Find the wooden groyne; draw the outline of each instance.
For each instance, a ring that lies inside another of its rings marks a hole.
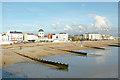
[[[47,64],[53,65],[57,67],[57,69],[58,69],[62,70],[60,69],[64,70],[68,70],[68,64],[63,63],[59,62],[56,62],[43,59],[38,58],[34,58],[30,56],[25,55],[18,52],[14,52],[17,54],[30,59],[36,61],[41,62]]]
[[[82,54],[80,55],[85,55],[86,57],[87,53],[88,52],[82,52],[69,50],[63,50],[65,51],[73,53]]]
[[[108,45],[111,46],[116,47],[120,47],[120,44],[116,45]]]
[[[86,47],[97,49],[100,49],[105,50],[105,48],[103,47],[97,47],[85,46]]]
[[[101,47],[91,47],[97,49],[101,49],[105,50],[105,48]]]
[[[73,51],[68,51],[70,52],[79,54],[86,55],[87,55],[87,52],[83,52]]]
[[[58,69],[67,69],[68,68],[68,64],[59,62],[56,62],[48,60],[43,59],[39,59],[40,62],[49,64],[54,65],[58,67],[60,68]]]
[[[58,49],[56,50],[67,51],[68,52],[80,54],[82,56],[86,56],[88,54],[85,52],[79,52],[70,50],[66,50]],[[48,48],[55,49],[54,47],[50,47]]]

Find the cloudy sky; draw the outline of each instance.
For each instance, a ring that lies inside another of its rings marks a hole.
[[[37,34],[38,31],[41,27],[45,32],[46,34],[51,33],[67,32],[68,34],[72,35],[85,33],[90,32],[95,32],[103,34],[105,33],[105,30],[107,30],[109,34],[113,35],[117,35],[118,27],[118,3],[116,2],[3,2],[2,7],[2,14],[3,14],[2,18],[3,24],[2,28],[2,32],[5,32],[9,30],[14,30],[21,31],[25,33],[27,33],[29,32]]]

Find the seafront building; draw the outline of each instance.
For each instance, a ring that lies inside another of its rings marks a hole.
[[[38,36],[42,38],[44,37],[44,30],[42,29],[41,28],[38,32]]]
[[[0,43],[2,40],[2,34],[0,34]]]
[[[52,42],[52,39],[48,39],[48,38],[47,34],[46,36],[44,30],[42,29],[41,28],[38,32],[38,40],[37,38],[36,42]]]
[[[0,36],[0,41],[3,42],[11,42],[11,41],[15,43],[17,43],[19,41],[23,41],[23,33],[22,32],[12,31],[9,30],[9,31],[5,33],[1,33]]]
[[[57,34],[53,34],[52,36],[52,40],[55,42],[68,42],[68,34],[66,33],[61,33]]]
[[[2,41],[9,41],[9,38],[7,34],[6,33],[2,33]]]
[[[102,37],[104,40],[108,40],[106,39],[111,40],[115,40],[115,37],[109,35],[105,36],[107,35],[102,35]]]
[[[52,35],[54,34],[48,34],[48,39],[52,39]]]
[[[102,35],[97,33],[87,33],[80,35],[68,36],[68,34],[66,33],[59,33],[55,34],[51,33],[52,34],[45,35],[45,33],[43,29],[39,29],[41,30],[38,30],[38,34],[36,35],[32,33],[27,33],[23,34],[22,32],[14,31],[10,31],[9,29],[9,31],[5,33],[1,33],[0,36],[0,44],[11,44],[11,41],[13,45],[13,43],[26,42],[65,42],[72,41],[87,40],[107,40],[105,39],[109,40],[107,39],[114,40],[115,38],[113,36],[107,35],[107,38],[106,35]]]
[[[102,39],[102,35],[97,33],[85,33],[84,35],[83,33],[83,38],[87,40],[101,40]]]
[[[70,35],[68,36],[68,40],[73,41],[79,41],[83,39],[83,34],[79,34],[81,35],[76,35],[72,36]]]
[[[96,33],[87,33],[83,34],[83,39],[90,40],[113,40],[116,39],[112,36],[109,35],[105,36],[107,35],[103,35]]]
[[[11,41],[15,42],[22,41],[23,41],[23,33],[22,32],[14,31],[10,31],[10,30],[5,34],[8,36],[8,40]]]
[[[24,42],[35,42],[38,38],[38,36],[33,34],[34,33],[25,33],[24,36]]]

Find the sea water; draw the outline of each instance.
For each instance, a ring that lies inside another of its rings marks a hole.
[[[69,64],[67,72],[66,70],[59,70],[57,69],[35,61],[36,62],[28,62],[20,63],[9,65],[3,66],[2,69],[2,77],[5,78],[117,78],[118,76],[118,47],[105,47],[105,50],[101,49],[96,49],[80,50],[77,51],[83,51],[88,53],[87,56],[84,56],[76,54],[58,55],[53,56],[44,58],[43,59],[54,61],[58,62],[65,63]]]

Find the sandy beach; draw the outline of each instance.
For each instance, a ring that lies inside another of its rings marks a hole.
[[[1,49],[0,49],[2,61],[1,65],[8,65],[17,63],[21,62],[32,61],[34,61],[27,58],[17,54],[15,53],[17,52],[21,54],[22,54],[33,57],[38,58],[48,57],[50,56],[62,54],[75,54],[70,52],[64,51],[66,50],[79,50],[88,49],[92,49],[92,47],[105,47],[112,44],[116,44],[116,45],[118,44],[118,40],[106,40],[102,41],[83,41],[83,47],[81,47],[81,42],[70,42],[54,43],[33,43],[27,44],[29,43],[24,44],[20,44],[6,45],[1,45]]]

